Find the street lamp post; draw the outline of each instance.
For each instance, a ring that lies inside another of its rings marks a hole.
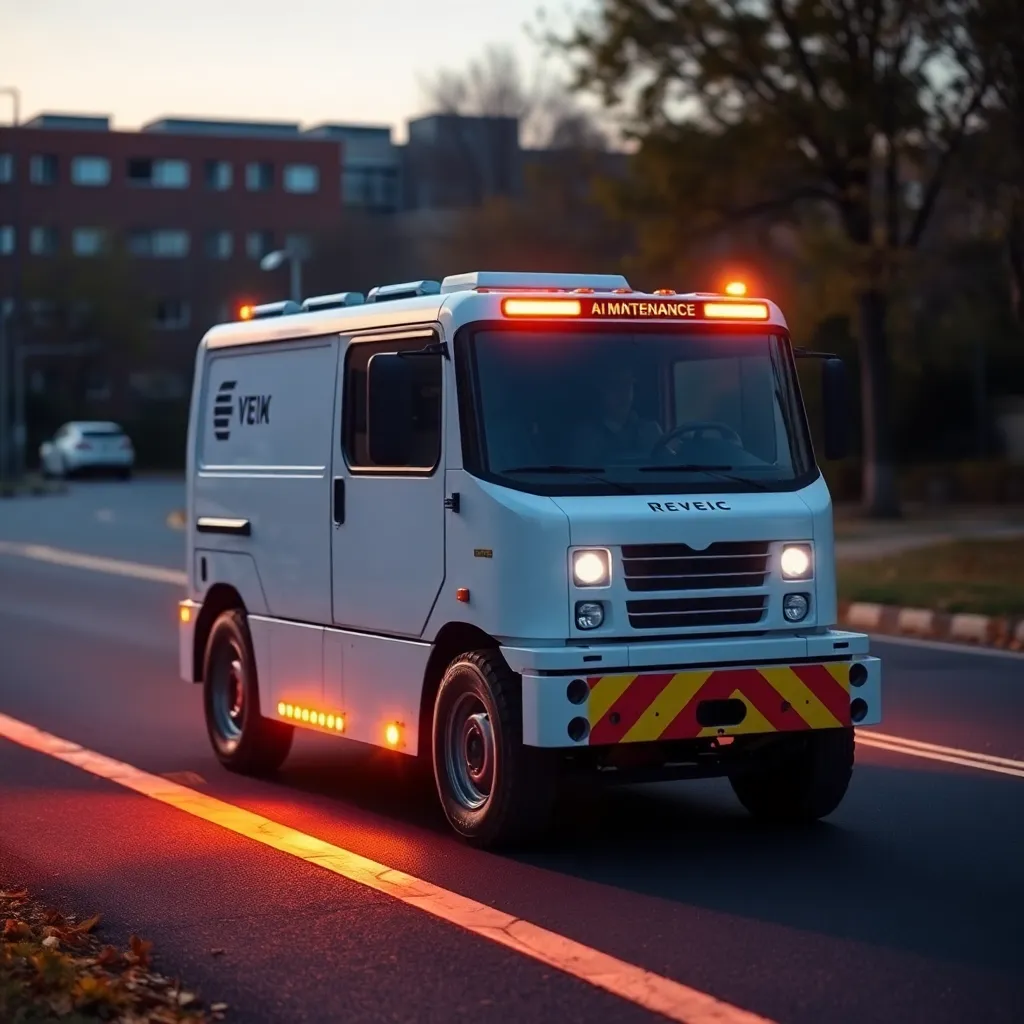
[[[260,262],[261,269],[265,271],[273,271],[282,265],[285,261],[289,261],[290,271],[291,300],[301,304],[303,298],[302,293],[302,281],[301,277],[303,254],[295,246],[283,249],[275,250],[265,255]]]
[[[21,230],[20,203],[17,193],[19,176],[17,164],[18,148],[12,146],[12,160],[16,161],[12,169],[12,186],[11,191],[14,207],[12,220],[14,229],[13,258],[14,273],[12,302],[10,309],[5,298],[0,298],[0,482],[6,481],[9,474],[10,454],[9,417],[10,384],[12,365],[11,351],[16,347],[17,338],[12,339],[12,335],[17,329],[18,302],[20,290],[20,258]],[[20,92],[16,87],[1,86],[0,94],[11,97],[13,110],[11,127],[17,129],[20,124]],[[11,328],[7,327],[10,319]]]

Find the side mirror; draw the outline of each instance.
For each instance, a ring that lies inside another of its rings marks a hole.
[[[431,410],[430,393],[439,394],[441,367],[441,356],[421,354],[378,353],[370,359],[367,371],[367,438],[370,461],[379,466],[402,468],[431,468],[435,463],[438,453],[429,451],[432,433],[435,444],[439,444],[440,417],[435,417],[440,405]]]
[[[825,360],[822,367],[822,393],[824,429],[824,453],[827,460],[839,460],[845,458],[849,449],[850,408],[848,384],[845,364],[841,359],[832,357]]]

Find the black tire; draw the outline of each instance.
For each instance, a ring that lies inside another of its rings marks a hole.
[[[122,481],[128,481],[132,479],[133,473],[132,468],[122,468],[117,471],[117,478]]]
[[[734,792],[747,811],[756,818],[774,823],[803,824],[824,818],[836,810],[844,798],[851,780],[855,756],[854,730],[850,728],[818,730],[782,739],[783,749],[775,752],[781,756],[777,759],[729,778]]]
[[[436,787],[447,818],[453,829],[472,845],[482,848],[497,848],[523,842],[542,833],[549,822],[555,787],[554,775],[545,770],[545,751],[523,746],[521,682],[497,651],[483,650],[460,655],[448,666],[435,699],[432,735],[432,757]],[[465,787],[473,749],[483,750],[476,785],[476,798],[483,797],[477,806]],[[487,726],[490,731],[490,771],[483,770],[487,757]],[[455,755],[456,748],[465,755],[464,759]]]
[[[270,774],[280,768],[290,752],[295,729],[286,723],[265,718],[261,715],[255,662],[250,635],[244,613],[238,609],[222,612],[213,624],[206,647],[204,659],[204,707],[207,731],[216,756],[223,766],[238,773],[255,775]]]

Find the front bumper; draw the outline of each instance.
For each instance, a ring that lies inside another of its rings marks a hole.
[[[528,746],[565,748],[767,734],[878,724],[881,720],[881,661],[862,652],[843,657],[744,661],[735,656],[731,660],[708,664],[687,664],[643,670],[625,669],[604,673],[578,665],[576,671],[522,672],[523,741]]]

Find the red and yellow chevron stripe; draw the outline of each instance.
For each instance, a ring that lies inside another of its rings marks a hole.
[[[590,694],[588,706],[591,745],[697,738],[706,736],[751,734],[851,726],[848,662],[691,670],[680,672],[610,675],[589,678]],[[737,726],[703,727],[698,720],[697,710],[702,701],[737,699],[746,704],[746,715]]]

